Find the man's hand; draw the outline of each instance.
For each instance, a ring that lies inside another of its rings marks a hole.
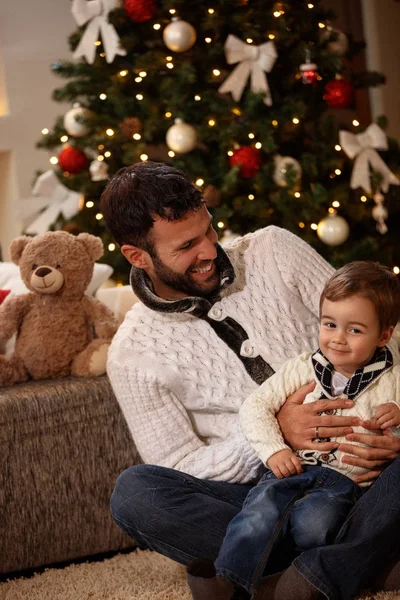
[[[284,449],[273,454],[267,462],[268,468],[272,470],[275,476],[279,479],[285,478],[298,473],[302,473],[303,469],[301,463],[299,459],[292,451],[288,449]]]
[[[353,432],[352,425],[360,424],[358,418],[349,416],[319,415],[320,412],[341,408],[349,408],[355,404],[349,399],[319,400],[303,405],[304,397],[315,388],[315,381],[300,388],[289,396],[277,415],[278,422],[284,438],[289,446],[295,450],[300,449],[309,449],[323,451],[328,451],[338,447],[337,442],[316,442],[316,427],[318,427],[318,438],[327,438],[344,436]]]
[[[339,449],[346,454],[342,459],[343,463],[362,467],[370,470],[366,473],[355,477],[354,480],[357,484],[364,482],[373,481],[391,461],[395,459],[400,451],[400,438],[396,437],[385,431],[385,435],[376,435],[360,433],[353,433],[345,436],[348,441],[366,445],[368,447],[363,447],[353,444],[341,443]],[[367,429],[376,431],[376,423],[373,420],[369,421],[359,421],[360,425]]]

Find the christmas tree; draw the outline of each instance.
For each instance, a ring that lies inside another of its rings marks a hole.
[[[42,227],[62,227],[72,232],[87,231],[102,237],[106,250],[103,260],[114,267],[116,280],[126,283],[129,266],[119,253],[99,211],[99,199],[109,177],[120,168],[141,160],[163,160],[184,171],[201,190],[222,236],[229,231],[241,234],[272,224],[289,229],[309,242],[336,267],[352,259],[378,260],[398,270],[400,250],[397,240],[400,218],[399,145],[384,133],[386,124],[383,116],[376,124],[361,124],[342,109],[354,107],[354,90],[384,83],[383,74],[353,71],[352,59],[364,46],[333,26],[335,15],[316,0],[308,2],[301,0],[206,0],[126,0],[123,7],[114,0],[72,0],[72,12],[79,26],[69,39],[74,59],[54,62],[52,70],[69,81],[54,93],[54,101],[70,101],[73,107],[57,121],[52,132],[45,131],[38,145],[53,151],[54,171],[40,176],[35,189],[40,196],[49,177],[57,176],[64,201],[38,217]],[[39,227],[34,223],[28,230],[33,234]]]

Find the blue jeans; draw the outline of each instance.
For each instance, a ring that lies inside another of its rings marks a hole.
[[[161,467],[148,465],[136,465],[123,472],[118,478],[111,500],[111,510],[117,524],[143,548],[151,549],[185,565],[197,558],[204,557],[216,560],[229,523],[240,511],[247,495],[253,486],[201,480],[184,473]],[[333,545],[305,551],[292,563],[306,580],[323,593],[328,600],[349,600],[358,594],[361,590],[374,584],[373,578],[389,564],[395,564],[400,558],[400,458],[397,458],[382,474],[351,510]],[[281,570],[288,565],[281,563],[275,570]],[[283,562],[288,557],[282,555]],[[295,600],[303,600],[298,595]]]
[[[276,478],[272,471],[267,471],[256,486],[251,489],[238,515],[229,523],[226,534],[215,564],[218,574],[245,588],[250,594],[254,594],[272,553],[288,536],[295,551],[299,552],[332,543],[350,510],[362,494],[362,489],[347,477],[328,468],[317,466],[303,466],[305,472],[282,479]]]
[[[330,600],[350,600],[359,594],[362,589],[369,588],[377,592],[375,581],[379,579],[379,574],[400,561],[400,456],[385,469],[375,482],[354,506],[341,528],[333,545],[305,552],[295,559],[293,564],[303,577],[317,588]]]

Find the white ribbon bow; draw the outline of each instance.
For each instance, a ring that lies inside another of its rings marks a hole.
[[[37,178],[32,191],[33,195],[38,198],[35,209],[39,210],[44,207],[48,207],[24,230],[29,234],[42,234],[48,231],[50,227],[56,220],[61,213],[65,219],[69,219],[79,212],[81,206],[82,194],[73,191],[67,188],[60,183],[54,171],[48,170]]]
[[[236,36],[229,34],[224,45],[226,60],[228,64],[240,63],[225,80],[218,90],[220,94],[231,92],[235,101],[239,101],[241,97],[249,76],[251,73],[251,90],[256,93],[265,92],[264,103],[268,106],[272,106],[272,100],[270,91],[265,72],[269,73],[272,69],[278,56],[274,42],[267,42],[257,46],[244,43]]]
[[[127,51],[120,47],[120,39],[113,25],[108,22],[108,13],[119,5],[118,0],[73,0],[72,5],[72,13],[77,24],[81,26],[90,21],[73,55],[76,59],[84,56],[89,64],[93,64],[95,59],[96,51],[95,43],[99,38],[100,32],[102,40],[107,62],[112,63],[116,55],[125,56]]]
[[[340,144],[347,155],[351,159],[355,158],[350,184],[351,189],[355,189],[359,187],[363,188],[367,193],[371,193],[370,171],[370,167],[382,175],[382,182],[380,186],[384,192],[387,192],[390,184],[399,185],[400,181],[392,172],[375,150],[387,150],[388,147],[386,134],[375,122],[368,127],[364,133],[356,134],[343,130],[339,131],[339,140]]]

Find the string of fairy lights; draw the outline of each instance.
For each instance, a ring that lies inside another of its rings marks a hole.
[[[111,151],[106,149],[104,144],[98,144],[97,161],[101,162],[112,156]],[[134,82],[138,85],[148,76],[148,72],[142,69],[138,72],[133,69]],[[257,133],[249,130],[248,137],[251,144],[258,150],[262,149],[262,143],[256,139]],[[285,13],[282,3],[277,2],[273,10],[273,18],[280,19]],[[165,54],[165,67],[170,70],[175,68],[173,55]],[[298,226],[301,230],[309,226],[315,232],[318,228],[318,224],[314,222],[308,224],[299,220]],[[341,203],[337,200],[333,200],[327,212],[335,215]],[[216,116],[208,116],[206,122],[207,127],[218,127]],[[217,82],[221,80],[221,71],[214,67],[211,71],[212,78]],[[124,69],[115,74],[122,80],[130,76],[130,70]],[[205,184],[204,179],[199,175],[193,182],[200,190]],[[342,172],[338,165],[330,175],[331,179],[342,176]],[[116,134],[112,127],[107,127],[104,134],[110,139]],[[301,125],[301,118],[294,114],[290,121],[296,126]],[[142,136],[138,131],[132,134],[132,140],[139,142],[142,140]],[[53,155],[48,159],[51,165],[56,166],[59,161],[57,156]],[[167,120],[171,120],[174,116],[171,110],[166,110],[163,117]],[[234,143],[232,148],[226,152],[229,157],[233,156],[235,150],[240,144]],[[135,96],[139,103],[144,100],[144,95],[139,89]],[[89,200],[84,203],[87,209],[95,208],[95,203]],[[69,139],[69,135],[61,135],[60,140],[61,144],[66,144]],[[155,31],[161,31],[162,23],[156,22],[152,26]],[[231,109],[236,116],[241,116],[241,109],[237,106]],[[227,227],[223,221],[218,221],[216,225],[221,231]],[[357,119],[353,119],[352,123],[355,132],[360,125]],[[146,161],[150,158],[145,152],[140,155],[140,161]],[[102,101],[107,101],[107,94],[103,92],[97,97]],[[195,102],[202,102],[202,96],[197,92],[194,96]],[[298,190],[293,192],[294,197],[299,200],[303,194]],[[113,252],[117,248],[113,242],[108,245],[108,251]],[[272,118],[271,123],[274,128],[279,128],[279,121]],[[206,12],[211,16],[216,13],[215,8],[209,7]],[[204,39],[206,44],[212,44],[213,40],[208,34]],[[270,32],[267,37],[271,41],[276,39],[276,33]],[[177,155],[171,148],[167,155],[172,159]],[[359,198],[362,203],[367,202],[368,198],[364,193]],[[168,10],[172,18],[176,15],[177,10],[173,8]],[[104,216],[98,211],[95,215],[96,220],[100,221]],[[328,24],[319,21],[318,26],[322,31]],[[393,270],[394,274],[400,274],[400,267],[394,265]],[[340,144],[336,143],[334,148],[339,154],[342,150]],[[307,8],[311,10],[316,6],[311,2],[306,2]],[[247,197],[249,201],[253,201],[255,197],[254,193],[249,193]],[[44,136],[49,134],[49,128],[43,128],[41,132]],[[245,41],[249,44],[253,44],[253,38],[247,37]],[[94,46],[101,46],[101,41],[97,40]],[[101,52],[100,57],[106,58],[105,52]],[[63,172],[65,177],[69,176],[69,172]],[[295,76],[301,79],[301,72]],[[316,79],[322,79],[318,73]]]

